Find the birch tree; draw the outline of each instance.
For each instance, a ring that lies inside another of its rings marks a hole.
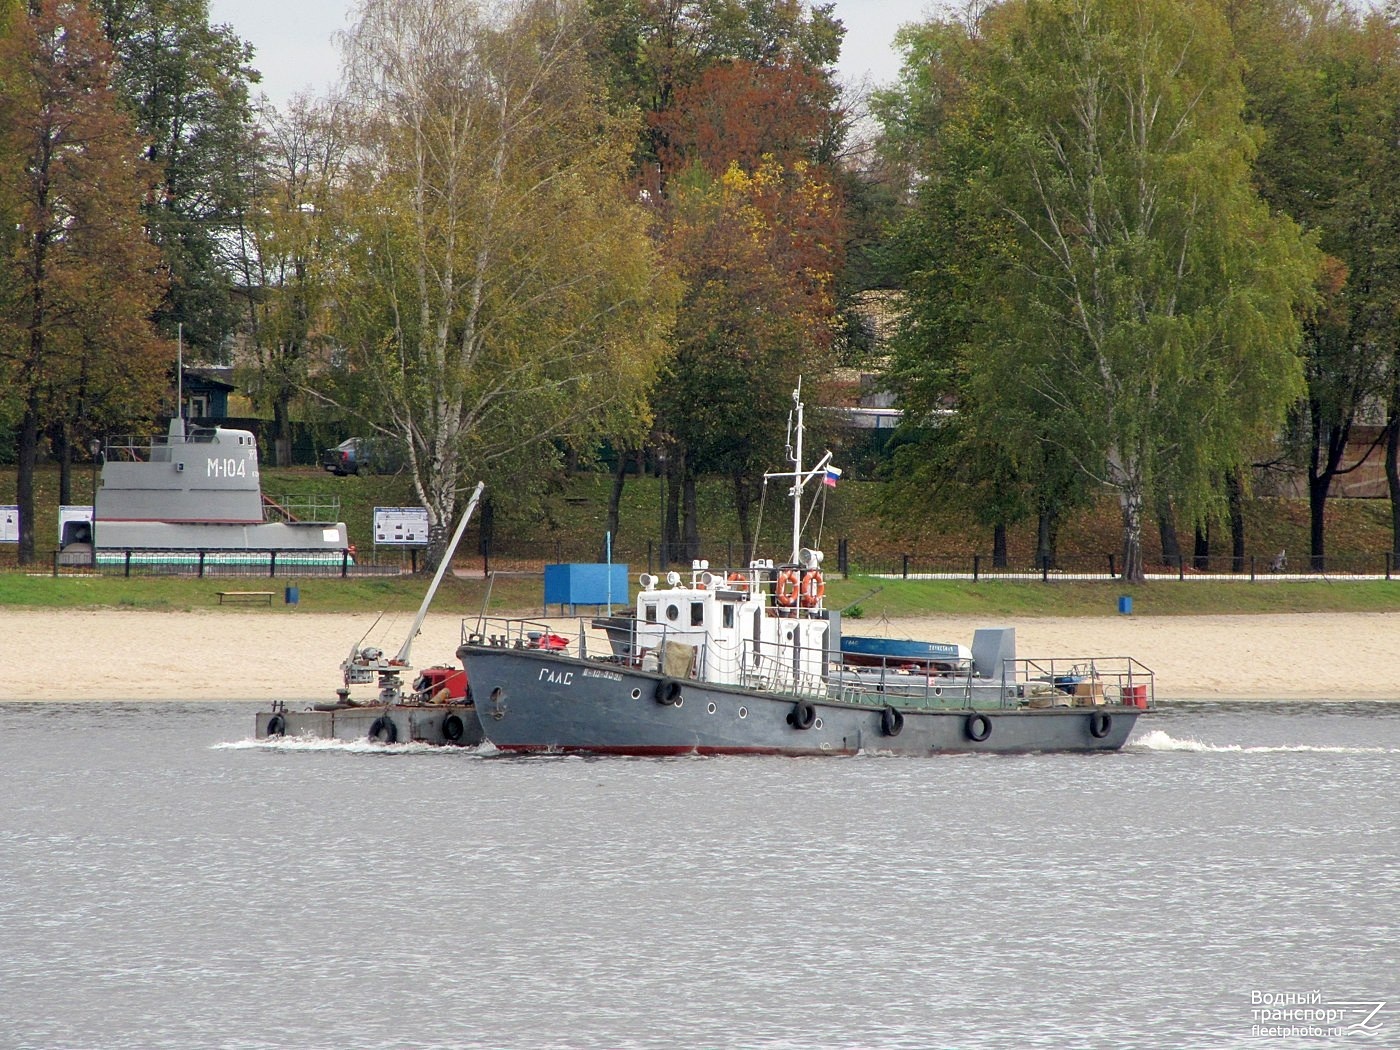
[[[1010,0],[968,19],[977,37],[961,73],[965,84],[948,117],[943,146],[961,171],[951,204],[965,221],[941,224],[975,238],[956,255],[967,266],[940,290],[964,310],[958,352],[971,410],[987,415],[975,432],[996,435],[1012,457],[1043,442],[1055,445],[1090,479],[1115,491],[1121,507],[1124,575],[1141,579],[1143,512],[1164,494],[1198,521],[1213,512],[1217,477],[1237,467],[1259,436],[1274,433],[1302,390],[1299,307],[1308,300],[1321,258],[1288,219],[1269,214],[1250,182],[1255,141],[1243,120],[1243,91],[1229,35],[1216,5],[1205,0]]]
[[[452,523],[459,493],[474,477],[487,476],[519,486],[541,476],[554,455],[554,442],[604,433],[645,414],[645,394],[664,346],[672,301],[649,237],[646,213],[629,200],[623,185],[638,124],[608,111],[586,59],[578,4],[529,0],[493,10],[466,0],[365,0],[348,42],[348,82],[357,109],[358,143],[350,174],[348,278],[339,295],[342,341],[378,400],[367,412],[405,447],[414,486],[439,534]],[[433,548],[427,562],[435,566],[442,550]]]
[[[253,364],[247,371],[248,389],[256,405],[272,410],[274,462],[281,466],[292,463],[292,406],[303,398],[310,376],[329,350],[328,319],[331,287],[342,271],[341,262],[342,243],[335,219],[343,185],[347,148],[345,119],[335,100],[317,101],[298,95],[281,114],[269,105],[262,106],[263,156],[260,191],[241,231],[244,245],[240,260]]]

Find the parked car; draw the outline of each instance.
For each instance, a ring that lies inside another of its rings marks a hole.
[[[324,469],[338,476],[357,475],[363,470],[369,470],[371,458],[370,454],[371,448],[369,442],[364,438],[351,437],[333,448],[327,449],[322,453],[321,464]]]
[[[338,476],[373,472],[382,474],[395,472],[403,466],[403,455],[397,451],[393,442],[382,438],[350,437],[333,448],[324,450],[321,457],[321,464],[324,469]]]

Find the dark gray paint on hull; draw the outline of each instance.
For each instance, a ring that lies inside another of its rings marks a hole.
[[[660,703],[656,694],[670,682],[663,676],[610,664],[467,643],[457,650],[472,684],[482,730],[493,745],[502,751],[579,751],[629,755],[722,754],[842,755],[864,750],[913,755],[955,752],[1109,751],[1123,747],[1141,711],[1133,707],[1054,708],[986,707],[931,710],[901,708],[903,726],[895,736],[884,732],[883,708],[811,698],[816,718],[811,728],[799,729],[791,719],[801,698],[753,692],[691,680],[678,680],[680,704]],[[989,722],[968,724],[975,713]],[[1102,736],[1094,736],[1095,718]],[[989,727],[984,740],[974,739]]]

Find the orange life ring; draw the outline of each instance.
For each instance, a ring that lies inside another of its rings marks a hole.
[[[778,574],[777,583],[776,600],[778,605],[786,607],[795,607],[798,600],[799,579],[796,569],[784,569]]]
[[[804,575],[801,582],[801,604],[805,607],[815,607],[824,595],[825,587],[823,576],[820,570],[811,570]]]
[[[749,587],[748,577],[744,573],[738,572],[731,572],[727,578],[727,582],[731,585],[733,589],[741,591],[748,591]]]

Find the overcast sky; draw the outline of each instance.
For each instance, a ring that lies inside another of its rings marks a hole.
[[[338,78],[338,53],[330,38],[346,25],[355,0],[209,0],[210,21],[231,24],[239,36],[251,42],[256,50],[254,65],[264,76],[259,88],[280,107],[299,89],[321,93]],[[875,85],[890,83],[898,72],[898,60],[891,48],[893,36],[902,24],[919,20],[938,6],[937,0],[835,0],[835,13],[847,28],[839,69],[843,82],[853,85],[867,78]]]

